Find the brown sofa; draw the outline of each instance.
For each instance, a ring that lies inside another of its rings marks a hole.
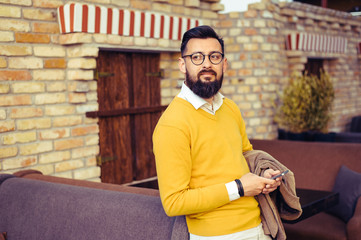
[[[155,208],[152,212],[155,216],[142,216],[144,225],[135,224],[138,216],[124,207],[111,209],[104,218],[102,223],[105,227],[109,224],[117,223],[127,224],[128,228],[136,226],[141,228],[140,234],[129,237],[126,239],[142,239],[141,234],[146,234],[148,239],[188,239],[187,230],[184,217],[170,218],[165,215],[160,203],[158,190],[101,183],[55,177],[43,175],[39,171],[25,170],[10,176],[16,180],[8,179],[2,181],[0,173],[0,232],[9,231],[8,240],[23,238],[11,238],[10,234],[23,234],[28,239],[36,239],[37,224],[32,220],[36,214],[42,214],[43,209],[28,209],[23,203],[30,204],[27,197],[34,195],[26,191],[22,197],[25,182],[29,188],[34,186],[32,191],[36,190],[36,195],[45,189],[44,196],[38,199],[38,204],[32,205],[37,207],[41,205],[47,207],[46,197],[53,196],[64,210],[80,208],[82,203],[75,202],[75,206],[64,206],[63,201],[73,197],[77,194],[85,192],[84,201],[99,200],[111,204],[114,197],[121,199],[140,199],[140,202],[136,201],[137,207],[144,209]],[[276,158],[293,171],[295,175],[297,187],[320,190],[332,191],[341,166],[344,165],[361,174],[361,144],[339,143],[303,142],[279,140],[250,140],[255,149],[266,151]],[[316,239],[323,240],[341,240],[345,239],[352,240],[361,240],[361,198],[358,198],[354,215],[347,223],[335,216],[325,213],[321,213],[295,224],[285,224],[286,232],[289,240],[312,240]],[[10,214],[15,214],[7,204],[20,205],[18,210],[21,215],[29,213],[29,220],[20,226],[12,226],[7,221],[14,221],[9,214],[9,220],[4,220],[3,213]],[[102,228],[96,227],[97,231],[92,230],[93,237],[99,237],[99,234],[105,234],[102,239],[113,239],[107,237],[117,234],[121,237],[130,233],[122,228],[116,232],[103,232]],[[87,239],[86,232],[83,228],[82,238],[75,232],[54,232],[66,239]],[[79,227],[95,226],[92,217],[98,216],[89,214],[86,224]],[[148,221],[155,220],[162,221],[165,227],[160,228],[155,224],[147,225]],[[11,200],[6,201],[8,196],[4,197],[4,190],[8,194],[14,192],[13,196],[15,201]],[[70,222],[77,220],[69,211],[65,211]],[[65,190],[73,194],[64,197],[61,193]],[[119,196],[113,196],[109,191],[120,192]],[[90,203],[89,208],[94,208],[98,204]],[[58,229],[51,225],[45,230]],[[151,226],[159,233],[154,236]],[[127,221],[121,214],[129,214]],[[61,185],[70,185],[69,188],[58,187]],[[47,222],[38,216],[37,221]],[[8,181],[11,187],[5,187]],[[18,201],[19,194],[23,200]],[[67,230],[72,229],[67,224]],[[31,232],[32,226],[36,231]],[[137,197],[137,195],[144,195],[144,197]],[[53,211],[51,216],[57,215]],[[41,239],[53,239],[41,237]],[[25,226],[28,231],[24,232]],[[17,185],[21,186],[15,189]]]
[[[349,185],[355,188],[361,189],[361,178],[358,176],[361,175],[361,144],[353,143],[333,143],[311,142],[304,142],[280,140],[257,140],[253,139],[251,142],[255,150],[262,150],[270,154],[294,172],[296,181],[296,187],[300,188],[331,191],[333,190],[337,181],[338,187],[342,186],[342,180],[352,175],[358,178]],[[293,240],[312,240],[316,239],[321,240],[361,240],[361,199],[360,197],[354,201],[356,205],[353,216],[346,222],[337,216],[323,212],[294,224],[284,224],[288,239]],[[347,172],[346,176],[342,176],[340,169],[343,166],[357,173],[352,173]],[[340,193],[340,201],[344,196],[349,186],[345,186]],[[336,207],[343,210],[342,205]]]
[[[163,210],[157,190],[78,180],[68,179],[43,175],[37,171],[23,171],[13,174],[0,174],[0,240],[53,240],[62,239],[77,240],[100,239],[153,240],[179,240],[188,239],[188,233],[184,216],[174,217],[168,217]]]

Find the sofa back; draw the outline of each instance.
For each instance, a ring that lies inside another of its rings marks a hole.
[[[270,154],[290,169],[295,173],[296,187],[303,188],[332,191],[339,169],[343,165],[354,171],[361,173],[361,144],[355,143],[338,143],[316,142],[307,142],[280,140],[259,140],[254,139],[250,140],[255,150],[262,150]]]
[[[15,177],[3,176],[0,185],[0,232],[6,232],[9,240],[25,239],[30,240],[85,239],[124,239],[128,240],[157,239],[188,239],[188,233],[184,217],[168,217],[164,212],[159,197],[153,196],[75,186]]]
[[[93,188],[107,190],[124,192],[141,194],[146,195],[155,196],[159,196],[159,190],[154,189],[137,187],[121,185],[117,184],[105,183],[88,181],[84,180],[72,179],[66,178],[47,175],[43,175],[40,171],[36,170],[29,169],[27,170],[22,170],[14,173],[13,175],[18,177],[39,180],[49,182],[64,184],[78,186]]]

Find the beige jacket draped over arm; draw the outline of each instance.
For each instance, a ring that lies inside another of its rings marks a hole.
[[[261,216],[263,227],[265,234],[270,235],[275,239],[280,240],[286,240],[286,234],[281,219],[288,220],[293,220],[298,218],[302,213],[302,209],[298,198],[296,194],[295,178],[293,172],[289,170],[289,173],[283,176],[280,187],[275,191],[269,194],[261,194],[256,197],[260,205],[261,211]],[[258,150],[254,150],[243,153],[249,165],[251,172],[262,177],[264,171],[269,168],[276,170],[284,171],[288,168],[282,164],[266,152]]]

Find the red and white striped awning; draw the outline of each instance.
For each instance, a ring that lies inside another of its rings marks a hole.
[[[61,33],[72,33],[76,32],[93,33],[113,34],[125,36],[130,36],[154,38],[177,40],[181,40],[183,33],[189,29],[200,25],[200,20],[182,17],[169,16],[163,14],[130,10],[104,7],[87,4],[73,3],[68,3],[58,8],[59,24]]]
[[[322,35],[318,34],[306,33],[294,33],[287,35],[286,44],[288,50],[311,51],[331,53],[345,53],[347,48],[347,39],[343,37],[335,36]]]

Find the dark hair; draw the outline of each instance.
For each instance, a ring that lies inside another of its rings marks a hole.
[[[180,51],[181,49],[181,54],[183,55],[186,48],[186,46],[189,40],[195,38],[199,38],[204,39],[209,38],[213,38],[217,39],[220,44],[222,48],[222,53],[224,53],[224,43],[221,37],[219,37],[217,33],[209,26],[204,25],[202,26],[195,27],[185,32],[183,35],[181,46]]]

